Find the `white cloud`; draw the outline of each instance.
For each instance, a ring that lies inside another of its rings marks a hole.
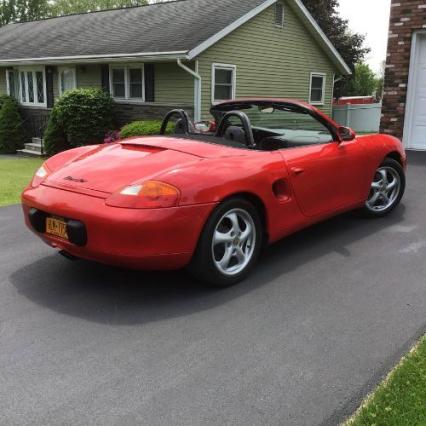
[[[379,72],[381,68],[381,64],[386,58],[386,54],[388,35],[390,11],[390,6],[391,0],[340,0],[340,13],[342,17],[349,20],[350,29],[355,32],[361,33],[366,35],[365,45],[373,49],[366,59],[375,72]]]

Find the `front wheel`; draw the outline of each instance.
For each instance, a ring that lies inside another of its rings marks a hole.
[[[388,157],[377,170],[372,182],[368,200],[366,202],[363,210],[369,217],[383,217],[395,209],[400,202],[404,194],[406,182],[404,170],[398,162]]]
[[[247,200],[240,198],[236,198],[225,201],[215,209],[205,226],[189,269],[194,276],[202,281],[218,287],[226,287],[237,283],[245,278],[259,257],[263,236],[262,223],[257,209]]]

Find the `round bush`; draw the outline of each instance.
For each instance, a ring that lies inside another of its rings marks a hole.
[[[121,129],[120,133],[120,137],[123,139],[131,137],[141,136],[158,135],[160,132],[162,121],[158,120],[145,120],[143,121],[136,121],[128,124]],[[173,132],[173,125],[169,124],[166,130],[167,135]]]
[[[23,121],[19,111],[19,107],[17,101],[11,97],[7,96],[2,96],[0,99],[0,153],[15,153],[17,149],[23,148],[26,138],[25,131],[23,127]]]
[[[51,113],[44,137],[45,141],[45,147],[47,154],[51,155],[70,148],[99,143],[103,142],[105,133],[111,128],[112,122],[113,103],[111,95],[99,89],[76,89],[67,92],[61,97],[54,107]]]

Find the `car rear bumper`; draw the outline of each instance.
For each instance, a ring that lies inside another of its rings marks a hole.
[[[211,204],[161,209],[127,209],[105,206],[105,199],[48,187],[42,185],[36,188],[27,188],[22,195],[22,203],[27,226],[49,245],[77,257],[104,263],[139,269],[178,269],[187,265],[190,261],[197,244],[199,236],[206,221],[215,205]],[[72,222],[75,234],[69,235],[70,241],[46,234],[43,228],[43,218],[49,216],[58,216]],[[34,214],[38,215],[38,223],[34,219]]]

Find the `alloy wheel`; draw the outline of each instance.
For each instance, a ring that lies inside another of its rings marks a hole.
[[[385,212],[389,209],[396,203],[401,190],[401,178],[397,170],[388,166],[381,166],[376,173],[371,186],[369,197],[366,203],[367,208],[374,212],[379,213]]]
[[[224,214],[218,222],[213,234],[212,243],[212,253],[215,266],[221,273],[230,276],[236,275],[243,271],[250,262],[255,252],[256,236],[256,228],[253,219],[249,213],[242,209],[233,209]]]

